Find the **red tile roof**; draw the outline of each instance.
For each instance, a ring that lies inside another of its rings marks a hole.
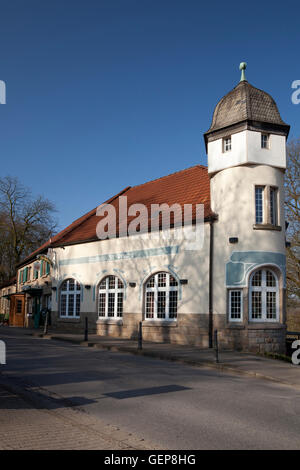
[[[114,206],[119,219],[119,196],[127,196],[127,206],[138,203],[146,206],[148,210],[148,225],[150,226],[151,216],[151,204],[179,204],[182,208],[184,204],[193,204],[193,220],[195,217],[195,208],[196,204],[204,204],[204,216],[206,220],[213,215],[210,206],[210,182],[208,174],[207,167],[201,165],[197,165],[193,167],[132,187],[128,187],[105,202]],[[75,221],[66,228],[52,238],[26,258],[28,261],[38,254],[50,247],[67,245],[97,240],[96,227],[101,218],[96,215],[97,207],[91,211]],[[128,217],[128,223],[136,217],[137,216]],[[176,223],[176,219],[171,217],[171,223]],[[117,237],[119,234],[119,225],[117,222]]]

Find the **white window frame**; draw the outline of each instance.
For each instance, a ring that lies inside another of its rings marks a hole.
[[[169,322],[176,322],[178,314],[178,305],[179,295],[178,297],[179,289],[178,280],[170,273],[163,271],[154,274],[147,279],[144,290],[145,294],[144,307],[144,318],[146,321]],[[158,292],[166,292],[166,302],[165,317],[163,318],[158,317]],[[153,318],[147,317],[147,292],[154,292],[154,305]],[[177,304],[176,313],[171,311],[171,315],[175,315],[172,317],[170,317],[170,292],[177,291]],[[166,286],[159,286],[158,279],[160,274],[166,274]],[[170,285],[170,276],[176,281],[177,285],[173,286]],[[148,284],[153,277],[154,279],[154,287],[147,287]]]
[[[270,214],[270,223],[275,226],[278,225],[278,188],[276,187],[270,186],[270,190],[269,194],[270,204],[269,208]]]
[[[279,284],[277,275],[275,274],[273,270],[267,267],[263,267],[254,271],[249,278],[249,322],[265,322],[272,323],[279,322]],[[261,292],[262,312],[262,318],[252,318],[252,292]],[[276,318],[267,318],[267,292],[276,292]],[[252,280],[254,276],[258,271],[262,271],[261,280],[261,286],[252,286]],[[271,272],[275,279],[276,287],[268,286],[266,284],[267,271]]]
[[[73,278],[69,278],[64,281],[63,282],[60,287],[60,302],[59,306],[60,318],[80,318],[80,310],[78,315],[76,312],[76,308],[77,298],[78,293],[80,296],[80,304],[81,302],[81,288],[80,283]],[[73,311],[73,315],[69,315],[69,297],[70,295],[74,295]],[[66,296],[66,312],[63,316],[62,314],[61,309],[62,303],[62,298]],[[74,289],[72,290],[69,289],[69,280],[74,281]],[[66,282],[67,284],[67,288],[66,290],[62,290],[63,287]]]
[[[261,147],[262,149],[266,149],[266,150],[270,149],[270,135],[266,133],[261,133]],[[263,137],[266,137],[266,146],[263,146]]]
[[[223,153],[226,153],[231,151],[232,149],[232,140],[231,136],[228,136],[223,138]]]
[[[255,187],[255,224],[262,224],[264,223],[265,215],[265,210],[264,206],[265,202],[265,186],[257,185]],[[261,197],[262,215],[262,220],[260,221],[257,220],[258,213],[257,206],[257,190],[261,190]]]
[[[97,309],[98,319],[115,319],[120,320],[123,316],[124,292],[125,293],[124,285],[122,281],[118,276],[112,275],[108,275],[102,279],[98,285],[98,296]],[[108,306],[109,294],[114,294],[114,315],[108,315]],[[104,315],[100,315],[99,311],[100,305],[100,294],[105,294],[105,310]],[[121,315],[118,311],[118,294],[122,293],[122,308]],[[109,280],[110,276],[114,278],[115,282],[114,288],[109,288]],[[105,280],[105,288],[101,288],[101,283]],[[122,285],[122,287],[118,286],[119,281]]]
[[[229,289],[228,293],[229,299],[228,298],[229,312],[229,321],[232,322],[242,322],[243,320],[243,290],[241,289]],[[240,318],[233,318],[232,315],[232,301],[231,294],[236,292],[239,292],[240,294]]]
[[[255,225],[269,225],[275,227],[278,225],[279,216],[278,205],[278,187],[269,185],[258,185],[260,184],[254,186],[254,193],[255,215]],[[258,211],[257,210],[257,190],[261,190],[262,219],[261,222],[257,220]]]

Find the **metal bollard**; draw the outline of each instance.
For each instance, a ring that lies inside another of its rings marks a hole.
[[[215,362],[218,363],[219,363],[219,356],[218,339],[218,332],[216,329],[214,332],[215,351],[215,355],[216,354],[215,358]]]
[[[142,348],[142,339],[143,341],[142,334],[142,322],[139,322],[138,338],[138,349],[141,350]]]
[[[84,337],[84,341],[88,341],[88,318],[86,315],[85,320],[85,328]]]

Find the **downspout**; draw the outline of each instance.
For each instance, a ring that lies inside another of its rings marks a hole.
[[[210,223],[210,235],[209,258],[209,321],[208,328],[209,344],[209,348],[213,348],[213,256],[214,252],[213,250],[214,228],[214,222],[215,218],[211,216]]]

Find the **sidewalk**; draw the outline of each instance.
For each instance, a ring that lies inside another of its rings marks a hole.
[[[107,337],[95,335],[89,335],[88,342],[83,341],[83,335],[75,334],[67,334],[52,332],[45,336],[39,331],[27,331],[25,333],[49,339],[66,341],[83,346],[105,349],[112,351],[117,351],[188,364],[189,365],[207,367],[216,369],[222,372],[227,372],[240,375],[245,375],[272,381],[291,386],[300,389],[300,367],[287,362],[263,357],[254,354],[231,351],[219,351],[219,364],[215,360],[215,349],[200,349],[196,347],[164,343],[155,343],[143,341],[143,350],[138,349],[136,340]]]
[[[99,420],[83,412],[56,403],[56,407],[52,406],[55,401],[48,402],[47,398],[34,398],[34,390],[27,393],[14,385],[7,385],[2,379],[0,383],[0,414],[1,418],[0,435],[0,450],[130,450],[135,449],[142,450],[151,448],[151,446],[111,425],[107,425]]]

